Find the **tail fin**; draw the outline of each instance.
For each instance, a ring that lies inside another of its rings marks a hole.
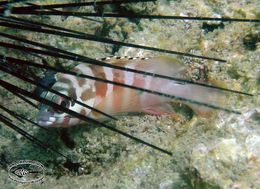
[[[227,100],[228,96],[227,94],[222,91],[219,90],[196,85],[189,85],[185,86],[188,87],[190,92],[190,93],[185,95],[186,98],[189,99],[206,104],[216,106],[223,106]],[[213,112],[214,108],[211,108],[206,106],[196,105],[198,104],[187,103],[192,109],[196,114],[204,117],[207,116]]]

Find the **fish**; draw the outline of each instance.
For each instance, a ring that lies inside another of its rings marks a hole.
[[[153,94],[121,86],[62,73],[56,73],[56,81],[52,87],[52,89],[88,105],[107,114],[115,116],[127,113],[136,112],[141,112],[157,116],[166,115],[174,115],[175,113],[172,107],[173,99],[164,96],[160,96]],[[216,105],[223,101],[223,96],[221,92],[216,89],[208,88],[203,86],[195,85],[183,82],[169,80],[164,78],[159,78],[148,75],[135,73],[123,70],[113,69],[113,68],[94,65],[80,64],[72,69],[72,71],[103,79],[125,84],[172,95],[204,103],[208,103]],[[163,75],[183,79],[192,79],[185,65],[179,60],[171,57],[159,56],[160,57],[144,58],[114,57],[103,58],[102,61],[119,66]],[[68,127],[80,124],[84,121],[46,105],[41,104],[37,119],[38,124],[42,126],[57,127]],[[105,116],[88,108],[82,106],[74,102],[56,94],[49,92],[44,92],[41,96],[64,107],[83,115],[96,120],[106,120]],[[196,114],[205,115],[209,112],[209,108],[187,103]]]

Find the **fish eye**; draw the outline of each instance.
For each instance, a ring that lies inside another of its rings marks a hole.
[[[69,108],[71,103],[70,102],[69,100],[65,99],[63,99],[60,104],[60,106],[62,106],[64,108]],[[61,114],[63,113],[63,111],[56,109],[52,107],[51,106],[49,110],[51,111],[55,111],[53,112]]]
[[[60,106],[62,106],[64,108],[69,108],[70,106],[70,101],[66,99],[63,99],[60,104]],[[58,113],[64,113],[62,111],[58,110],[55,111]]]
[[[70,102],[66,100],[63,100],[60,105],[61,106],[65,108],[68,108],[70,104]]]

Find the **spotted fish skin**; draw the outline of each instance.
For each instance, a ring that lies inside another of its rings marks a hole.
[[[134,112],[144,112],[156,115],[169,114],[173,113],[170,105],[172,99],[132,89],[111,84],[60,73],[56,75],[57,82],[53,85],[52,89],[56,90],[70,97],[86,104],[94,108],[113,116],[123,113]],[[200,101],[218,103],[218,95],[214,90],[199,86],[190,85],[169,80],[131,72],[99,66],[83,64],[80,64],[72,70],[75,72],[84,74],[107,80],[138,87],[150,90]],[[184,65],[179,61],[175,59],[166,57],[142,58],[116,57],[109,57],[100,60],[119,66],[168,76],[186,79],[191,79],[187,75],[187,71]],[[64,127],[72,126],[81,123],[79,119],[62,112],[55,110],[51,107],[45,105],[41,105],[41,109],[38,116],[38,123],[43,126]],[[74,104],[55,94],[47,92],[45,98],[81,114],[101,121],[105,118],[103,115],[91,110],[76,103]]]

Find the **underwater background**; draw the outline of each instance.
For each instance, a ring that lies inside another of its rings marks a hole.
[[[167,55],[178,58],[189,67],[194,67],[194,74],[199,77],[201,73],[196,73],[197,68],[207,66],[207,77],[230,89],[246,92],[255,96],[241,96],[230,93],[228,99],[224,102],[224,106],[241,111],[241,115],[218,111],[207,117],[196,116],[186,107],[174,106],[179,117],[175,119],[169,116],[160,117],[142,114],[126,115],[120,116],[118,121],[110,121],[106,123],[172,152],[173,156],[164,154],[93,124],[87,124],[69,128],[65,137],[59,134],[61,129],[53,128],[47,132],[30,124],[13,121],[41,141],[47,142],[71,159],[73,164],[68,165],[65,158],[41,148],[27,140],[20,134],[10,129],[4,124],[0,123],[0,161],[10,163],[20,160],[34,160],[43,164],[46,169],[45,181],[41,184],[30,184],[24,185],[14,182],[8,178],[8,173],[5,165],[0,164],[0,188],[105,188],[109,189],[118,188],[158,188],[162,189],[187,188],[260,188],[260,91],[260,77],[259,22],[232,22],[150,19],[98,18],[91,20],[70,16],[20,16],[21,17],[48,24],[62,27],[130,43],[218,58],[227,60],[227,62],[197,59],[178,55]],[[155,2],[121,4],[102,6],[102,12],[129,12],[137,14],[206,17],[220,17],[255,19],[260,19],[260,4],[257,0],[247,1],[225,0],[217,1],[213,0],[181,1],[160,0]],[[166,55],[162,53],[83,40],[0,27],[0,32],[6,32],[10,34],[57,47],[75,53],[94,58],[101,58],[113,55],[119,56],[148,57]],[[36,118],[37,110],[0,87],[1,104],[20,114],[32,119]],[[0,78],[32,91],[34,87],[0,71]],[[26,57],[30,60],[39,60],[24,53],[1,47],[1,54],[7,54],[22,58]],[[57,62],[72,68],[76,62],[51,58],[46,56],[44,60],[53,66]],[[70,11],[91,12],[95,11],[93,7],[78,7],[65,9]],[[29,1],[38,4],[47,4],[79,1]],[[35,70],[37,76],[43,76],[42,72]],[[9,42],[8,39],[0,38],[1,42]]]

